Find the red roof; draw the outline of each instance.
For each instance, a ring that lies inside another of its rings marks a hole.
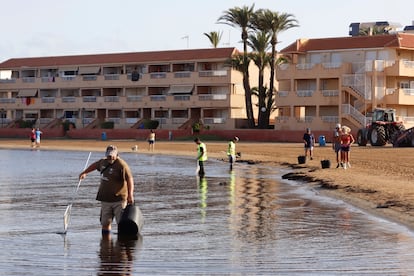
[[[328,50],[351,49],[381,48],[391,48],[414,49],[414,34],[406,33],[398,33],[394,34],[367,36],[343,37],[332,38],[310,39],[300,39],[280,51],[280,53],[289,53]]]
[[[161,51],[122,53],[84,55],[62,56],[39,57],[27,58],[12,58],[0,64],[0,68],[7,69],[23,67],[46,67],[68,65],[89,65],[112,64],[142,63],[151,62],[189,61],[194,60],[200,61],[200,60],[223,59],[230,58],[233,54],[237,53],[237,48],[212,48],[210,49],[175,50],[167,51]]]

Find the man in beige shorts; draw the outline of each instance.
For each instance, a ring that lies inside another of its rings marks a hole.
[[[114,216],[118,224],[121,218],[123,208],[125,208],[127,204],[132,204],[134,201],[134,180],[130,169],[127,163],[119,157],[117,147],[113,145],[109,145],[106,150],[105,158],[103,158],[93,163],[82,172],[80,173],[79,178],[80,180],[85,178],[87,174],[95,170],[99,171],[101,175],[100,185],[95,199],[101,202],[101,212],[100,219],[102,227],[102,235],[109,235],[111,232],[111,226]]]

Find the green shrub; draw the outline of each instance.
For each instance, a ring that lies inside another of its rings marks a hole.
[[[114,129],[114,122],[110,121],[105,122],[101,123],[101,126],[99,126],[103,129]]]

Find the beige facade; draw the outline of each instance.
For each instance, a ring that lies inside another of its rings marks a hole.
[[[193,122],[200,121],[212,129],[232,129],[243,126],[246,117],[242,79],[242,73],[225,66],[226,61],[238,52],[235,48],[208,49],[92,55],[10,59],[0,64],[0,102],[2,127],[10,125],[16,120],[35,120],[38,127],[49,127],[59,121],[68,120],[74,123],[77,128],[89,127],[107,121],[114,122],[115,128],[139,128],[143,119],[159,120],[159,128],[174,129],[191,127]],[[134,80],[135,72],[139,72],[139,80]]]
[[[280,65],[277,69],[278,91],[276,102],[278,109],[278,113],[275,119],[275,128],[281,130],[302,130],[309,126],[314,130],[326,130],[333,129],[335,124],[339,122],[356,130],[370,121],[369,112],[376,107],[386,107],[396,109],[396,113],[399,120],[403,121],[407,128],[414,126],[414,34],[404,33],[397,33],[386,35],[348,37],[319,39],[299,40],[279,52],[291,60],[289,64]]]

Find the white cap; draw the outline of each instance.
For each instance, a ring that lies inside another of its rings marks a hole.
[[[336,126],[336,128],[340,129],[341,128],[341,124],[339,123],[337,123]]]

